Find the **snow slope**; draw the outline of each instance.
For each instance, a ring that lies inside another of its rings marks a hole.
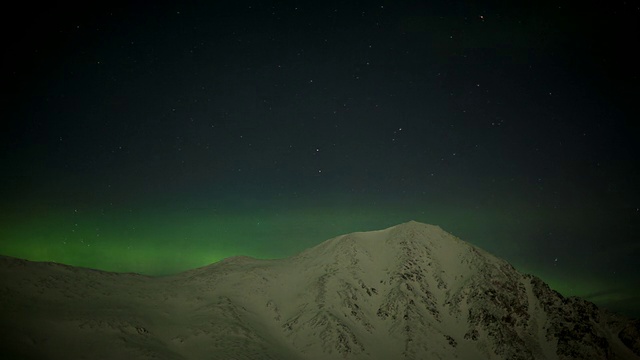
[[[246,257],[236,257],[169,277],[150,277],[133,274],[117,274],[50,263],[38,263],[6,257],[0,257],[1,352],[15,359],[544,359],[640,359],[639,323],[599,310],[595,305],[577,298],[564,298],[535,277],[518,273],[511,265],[431,225],[409,222],[383,230],[349,234],[330,239],[291,258],[276,260],[259,260]]]

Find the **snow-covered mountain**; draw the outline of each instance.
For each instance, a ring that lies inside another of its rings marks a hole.
[[[0,256],[0,341],[2,358],[31,359],[640,359],[640,323],[600,310],[593,304],[578,298],[565,298],[534,276],[520,274],[508,263],[431,225],[409,222],[379,231],[348,234],[328,240],[291,258],[276,260],[259,260],[246,257],[236,257],[169,277],[153,277],[105,272],[50,263],[39,263]]]

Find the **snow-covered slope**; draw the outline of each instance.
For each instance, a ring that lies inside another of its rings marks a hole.
[[[291,258],[276,260],[258,260],[246,257],[236,257],[169,277],[154,278],[133,274],[117,274],[48,263],[37,263],[5,257],[0,258],[0,329],[1,353],[20,359],[414,359],[640,359],[640,324],[599,310],[595,305],[577,298],[564,298],[534,276],[520,274],[509,264],[431,225],[410,222],[383,230],[345,235],[328,240]]]

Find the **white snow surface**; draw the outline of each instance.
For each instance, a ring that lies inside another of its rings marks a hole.
[[[208,266],[165,277],[151,277],[134,274],[113,273],[50,263],[33,262],[0,256],[0,351],[5,359],[437,359],[640,359],[617,335],[630,322],[579,298],[564,298],[534,276],[520,274],[508,263],[447,233],[437,226],[408,222],[384,230],[348,234],[331,239],[290,258],[275,260],[260,260],[247,257],[233,257]]]

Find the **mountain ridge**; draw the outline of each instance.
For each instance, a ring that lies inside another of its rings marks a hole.
[[[3,318],[4,338],[13,340],[12,344],[2,344],[16,353],[29,355],[43,350],[49,358],[64,358],[69,355],[55,345],[85,339],[88,343],[101,345],[83,349],[94,358],[160,358],[315,359],[338,358],[350,359],[425,358],[494,359],[564,359],[585,358],[640,359],[637,340],[638,323],[599,309],[594,304],[578,298],[564,298],[535,276],[518,273],[509,263],[455,237],[436,226],[411,221],[385,229],[337,236],[289,258],[272,260],[236,257],[174,275],[159,278],[94,271],[66,266],[50,266],[3,258],[0,262],[1,285],[0,304],[8,313]],[[50,324],[37,328],[36,323]],[[95,349],[104,351],[96,356]]]

